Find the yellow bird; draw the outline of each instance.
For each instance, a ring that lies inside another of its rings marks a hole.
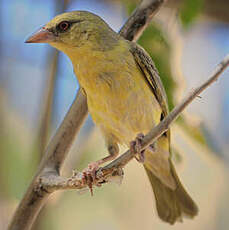
[[[71,60],[80,85],[87,97],[88,108],[94,122],[101,130],[105,138],[108,150],[110,155],[90,165],[94,169],[99,165],[114,158],[118,155],[119,149],[118,145],[123,144],[130,148],[130,142],[135,139],[139,133],[145,134],[162,120],[168,113],[167,102],[166,95],[157,71],[151,59],[145,51],[135,43],[127,41],[114,31],[98,16],[85,11],[74,11],[58,15],[32,36],[25,42],[30,43],[48,43],[52,46],[65,53]],[[157,210],[160,218],[165,221],[173,224],[177,221],[182,221],[182,216],[193,217],[199,212],[197,206],[185,190],[180,181],[171,162],[170,139],[170,131],[161,136],[154,145],[147,149],[140,155],[155,195]]]

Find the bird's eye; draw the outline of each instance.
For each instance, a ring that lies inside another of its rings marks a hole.
[[[64,32],[70,28],[70,23],[66,21],[62,21],[62,22],[58,24],[57,28],[60,32]]]

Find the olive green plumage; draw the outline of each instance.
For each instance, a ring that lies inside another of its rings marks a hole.
[[[166,94],[163,87],[158,73],[151,59],[145,51],[137,45],[124,39],[118,34],[113,31],[101,18],[91,13],[83,11],[74,11],[59,15],[46,24],[43,29],[37,37],[33,37],[29,42],[42,42],[46,42],[62,51],[71,59],[76,76],[87,97],[88,109],[95,123],[101,130],[104,136],[110,155],[96,163],[100,164],[117,156],[119,150],[118,145],[122,144],[129,147],[130,141],[134,140],[137,134],[141,133],[145,134],[162,120],[168,113]],[[154,149],[146,149],[144,166],[152,186],[155,195],[158,214],[161,219],[172,224],[178,221],[182,220],[183,216],[193,217],[197,215],[198,209],[194,202],[184,189],[176,173],[171,161],[170,140],[170,131],[168,131],[155,142]]]

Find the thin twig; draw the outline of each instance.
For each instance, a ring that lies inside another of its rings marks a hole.
[[[56,80],[57,68],[59,53],[60,52],[56,50],[52,50],[48,53],[48,56],[47,60],[49,60],[47,65],[48,71],[47,77],[45,80],[45,85],[41,100],[41,109],[40,107],[41,115],[40,124],[38,132],[38,137],[36,138],[36,142],[39,146],[38,147],[40,158],[43,156],[45,148],[47,144],[48,137],[52,112],[52,108],[55,80]]]
[[[57,50],[50,49],[47,54],[46,61],[47,65],[45,67],[48,71],[47,70],[47,75],[45,79],[44,89],[42,93],[41,100],[40,105],[41,103],[40,110],[40,123],[38,133],[38,135],[36,139],[36,144],[38,144],[38,151],[41,159],[44,153],[45,149],[47,145],[49,134],[50,123],[52,115],[52,105],[54,97],[54,89],[57,76],[57,71],[59,56],[59,51]],[[54,14],[59,14],[67,9],[68,5],[71,2],[68,0],[60,1],[56,0]]]
[[[29,230],[37,217],[41,209],[47,200],[50,192],[46,190],[44,186],[39,188],[41,179],[48,178],[53,178],[54,182],[56,177],[60,179],[59,174],[60,170],[76,136],[88,113],[86,97],[80,89],[73,103],[64,120],[49,144],[39,166],[38,170],[25,195],[14,214],[11,222],[7,230]],[[127,39],[136,41],[154,14],[164,1],[160,0],[143,0],[142,2],[136,10],[130,17],[126,24],[120,32],[123,37]],[[147,7],[146,23],[139,24],[138,29],[130,29],[138,24],[139,20],[146,11]],[[154,8],[150,6],[154,4]],[[130,32],[132,36],[128,36]]]
[[[171,124],[194,99],[199,96],[199,94],[203,91],[218,79],[221,74],[229,65],[229,54],[221,61],[210,76],[207,81],[203,82],[202,84],[187,95],[180,104],[175,107],[166,117],[143,138],[142,143],[142,150],[143,150],[153,143],[165,132],[166,132]],[[122,176],[123,174],[122,169],[130,160],[134,158],[135,154],[129,150],[106,166],[99,169],[96,173],[96,180],[94,181],[94,185],[100,185],[107,182],[111,181],[113,177]],[[62,189],[81,189],[87,186],[87,185],[83,183],[82,178],[82,173],[77,173],[70,178],[63,178],[59,177],[53,178],[47,178],[42,179],[41,184],[38,185],[44,189],[44,188],[51,192],[52,191]]]

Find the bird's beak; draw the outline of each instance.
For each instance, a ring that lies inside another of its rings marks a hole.
[[[43,27],[29,37],[25,42],[26,43],[45,43],[54,42],[56,40],[56,36],[50,31],[45,28],[46,27]]]

